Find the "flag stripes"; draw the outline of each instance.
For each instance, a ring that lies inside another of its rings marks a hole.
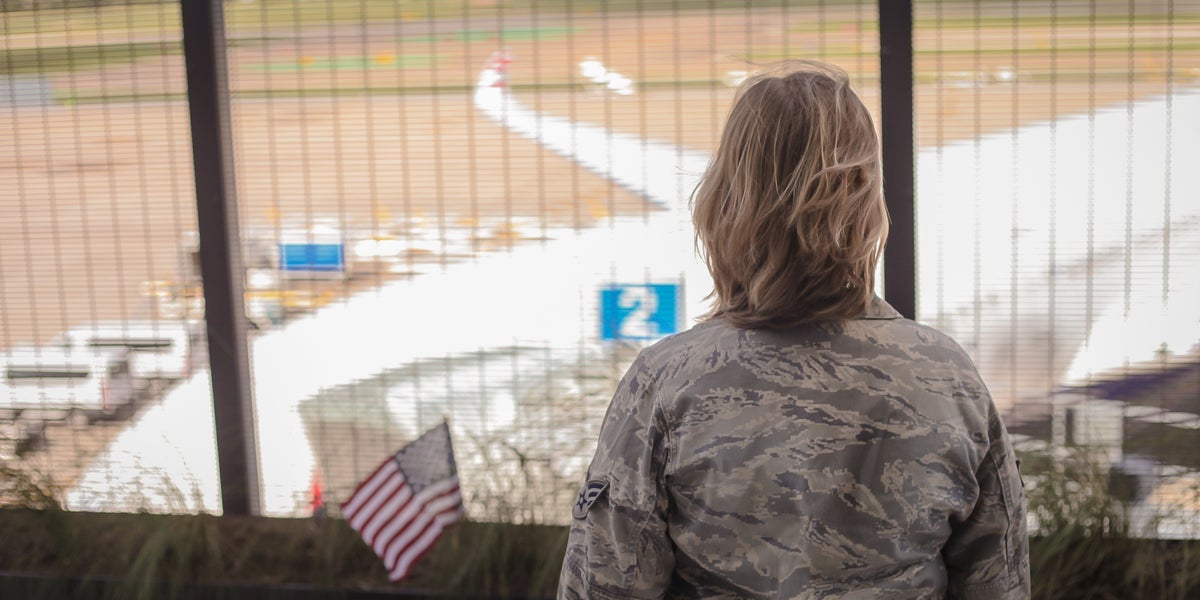
[[[399,581],[407,575],[413,564],[431,548],[445,528],[463,518],[462,497],[450,447],[448,426],[444,423],[403,448],[385,461],[359,485],[351,496],[342,506],[343,515],[351,526],[383,561],[391,580]]]
[[[379,532],[390,524],[402,522],[411,518],[411,513],[401,512],[409,506],[409,502],[413,497],[411,487],[403,482],[391,495],[391,497],[381,504],[372,517],[370,517],[360,531],[361,535],[368,545],[374,547],[378,537]]]
[[[399,473],[399,466],[390,458],[383,462],[369,478],[359,485],[348,501],[342,505],[343,514],[357,530],[360,525],[354,522],[360,514],[372,514],[373,510],[362,511],[364,505],[372,500],[379,488],[394,481],[394,477]]]
[[[390,578],[395,581],[402,579],[408,572],[412,565],[431,548],[446,527],[462,519],[463,513],[461,494],[456,484],[453,490],[430,503],[406,530],[404,533],[391,542],[385,555],[385,565],[389,570]],[[415,535],[407,535],[407,532],[415,532]]]

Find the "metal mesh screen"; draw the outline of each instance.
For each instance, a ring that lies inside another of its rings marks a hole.
[[[735,85],[759,64],[790,57],[824,58],[848,68],[869,104],[878,102],[874,8],[864,3],[620,2],[287,2],[235,2],[225,8],[248,315],[252,322],[255,410],[264,513],[306,514],[316,489],[336,503],[382,458],[441,418],[450,418],[470,513],[483,518],[556,521],[572,498],[613,385],[640,345],[687,324],[700,313],[706,286],[692,254],[685,200],[715,143]],[[135,401],[117,413],[78,416],[87,401],[76,394],[57,412],[41,389],[6,386],[4,459],[47,475],[72,509],[219,511],[208,373],[164,374],[159,349],[180,328],[193,362],[202,361],[199,256],[186,120],[178,6],[167,3],[5,4],[1,113],[11,134],[1,142],[5,168],[0,324],[4,351],[36,346],[36,363],[67,342],[130,356],[129,371],[158,369],[135,385]]]
[[[639,347],[699,317],[710,282],[693,254],[686,199],[716,142],[736,83],[764,63],[786,58],[822,59],[847,69],[864,101],[878,114],[879,46],[874,2],[585,1],[537,2],[484,1],[269,0],[231,3],[225,9],[237,171],[263,512],[273,515],[308,514],[315,496],[335,505],[388,454],[444,418],[450,420],[469,515],[479,519],[565,521],[613,387]],[[914,4],[918,318],[951,332],[975,358],[1024,455],[1032,500],[1070,465],[1085,464],[1097,490],[1123,503],[1140,535],[1195,536],[1200,388],[1196,177],[1200,6],[1197,2],[984,2],[933,0]],[[202,327],[195,214],[177,5],[150,3],[86,6],[4,3],[0,95],[0,187],[0,340],[7,372],[70,345],[80,356],[122,354],[129,374],[102,359],[115,381],[132,380],[127,407],[84,412],[86,391],[70,392],[59,407],[46,394],[48,380],[2,387],[0,458],[52,477],[70,509],[219,511],[210,387],[197,350],[183,375],[173,375],[158,351],[179,330],[193,351]]]
[[[175,487],[160,472],[185,467],[144,454],[131,463],[113,452],[116,447],[137,448],[144,437],[132,424],[189,424],[211,446],[211,402],[186,407],[164,422],[163,397],[184,380],[204,395],[200,290],[183,247],[196,225],[178,7],[170,3],[98,3],[86,6],[5,2],[0,20],[0,274],[0,460],[29,472],[74,509],[104,508],[119,500],[137,508],[145,497],[169,498],[160,509],[193,510],[214,504],[219,493],[212,485]],[[215,452],[190,457],[215,472]]]
[[[646,341],[687,325],[701,312],[706,278],[692,254],[686,200],[715,143],[735,85],[761,63],[799,56],[836,60],[850,70],[869,101],[878,102],[874,6],[767,3],[574,2],[495,3],[327,4],[323,13],[302,2],[232,6],[227,18],[232,39],[261,40],[230,48],[244,233],[248,246],[250,312],[263,329],[253,344],[265,505],[270,513],[306,511],[314,481],[331,501],[341,500],[388,453],[446,417],[450,420],[469,513],[474,517],[562,522],[592,450],[601,416],[624,368]],[[330,248],[329,264],[316,264],[322,248]]]
[[[1034,519],[1051,520],[1052,495],[1065,477],[1122,506],[1133,534],[1155,537],[1197,536],[1200,453],[1200,298],[1196,275],[1200,271],[1199,182],[1190,166],[1200,154],[1193,132],[1200,126],[1196,38],[1200,4],[1193,2],[1090,2],[1068,3],[918,2],[915,13],[918,174],[917,208],[919,316],[953,334],[974,357],[1024,454]]]

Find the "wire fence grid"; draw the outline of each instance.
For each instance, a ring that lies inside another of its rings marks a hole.
[[[246,0],[226,4],[224,25],[252,374],[261,513],[308,515],[316,491],[333,508],[388,454],[445,417],[451,423],[468,512],[473,518],[563,523],[586,467],[610,393],[640,346],[690,324],[703,312],[710,283],[692,252],[687,196],[715,146],[737,83],[766,63],[791,58],[819,59],[842,66],[873,113],[880,114],[879,19],[875,3],[854,0],[756,2],[621,0],[508,1]],[[1200,193],[1200,2],[918,0],[913,11],[917,318],[949,331],[973,355],[1022,453],[1061,462],[1083,451],[1106,471],[1139,536],[1196,538],[1200,532]],[[0,2],[0,365],[0,460],[48,477],[71,510],[221,511],[205,329],[180,9],[176,2],[28,2]]]

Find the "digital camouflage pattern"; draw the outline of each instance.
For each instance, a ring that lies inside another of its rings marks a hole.
[[[577,503],[560,581],[559,598],[1028,598],[1028,549],[1023,488],[1009,439],[988,393],[966,353],[945,334],[903,318],[877,298],[864,317],[843,323],[776,331],[737,329],[716,318],[643,350],[620,383],[603,423],[599,444]]]

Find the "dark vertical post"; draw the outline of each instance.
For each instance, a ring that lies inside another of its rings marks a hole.
[[[258,514],[258,467],[250,386],[240,238],[235,188],[222,0],[182,0],[182,18],[200,245],[200,265],[203,285],[223,511],[227,515]]]
[[[878,0],[880,39],[881,101],[881,138],[884,184],[884,191],[891,217],[891,229],[884,259],[884,287],[886,299],[905,317],[914,318],[916,305],[915,229],[914,216],[914,158],[912,0]]]

